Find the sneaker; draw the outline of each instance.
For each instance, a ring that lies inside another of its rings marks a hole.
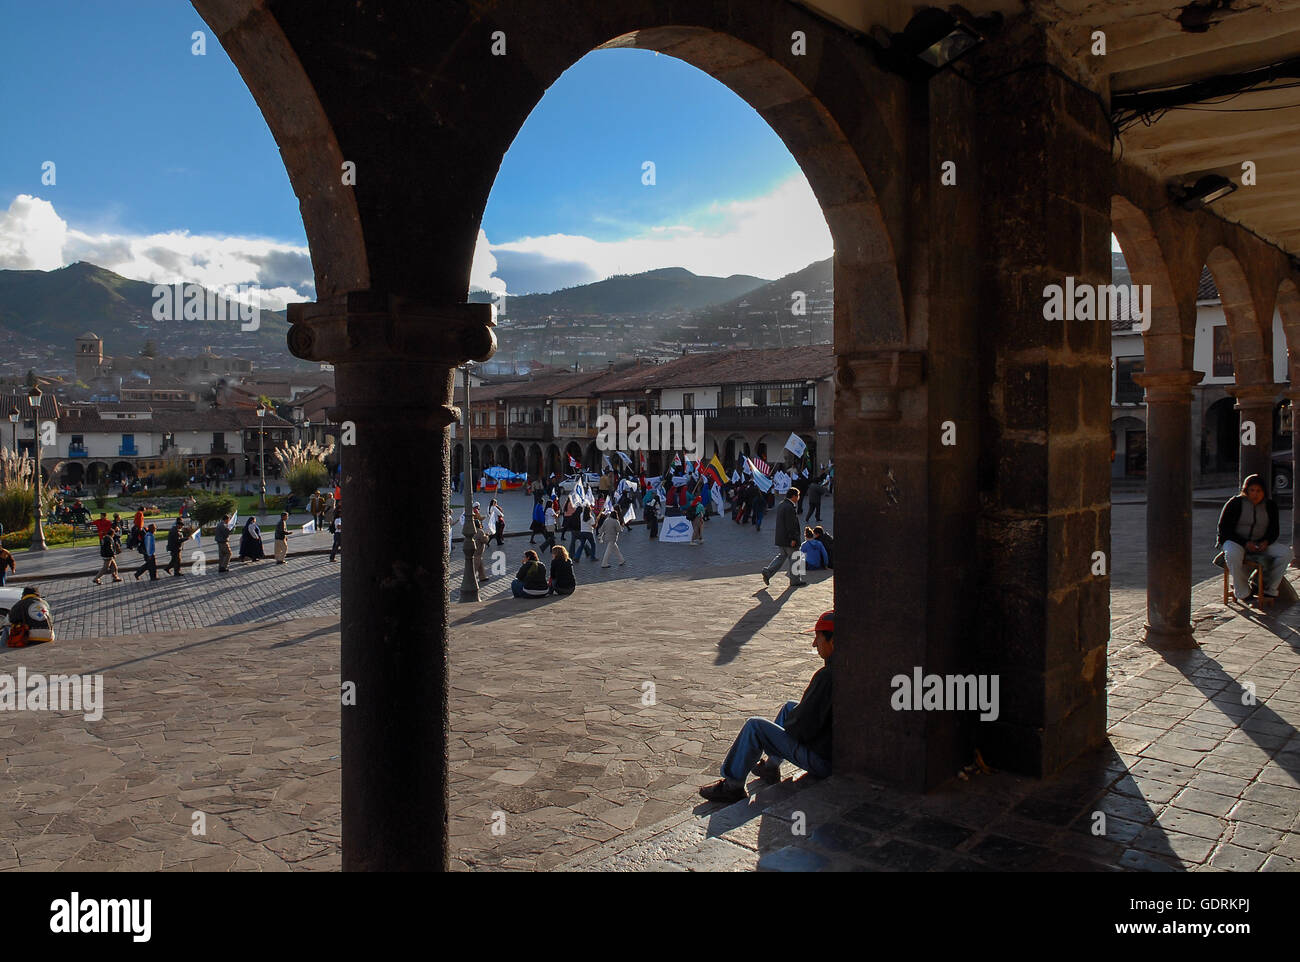
[[[708,801],[729,804],[739,801],[747,797],[744,786],[733,783],[729,784],[727,779],[722,779],[716,783],[699,789],[699,794]]]
[[[765,761],[761,760],[751,769],[752,773],[768,783],[775,783],[781,781],[781,776],[780,772],[781,766],[779,762],[772,762],[770,759]]]
[[[97,578],[92,580],[92,583],[96,585],[100,585],[101,584],[100,580]]]
[[[770,584],[770,575],[766,571],[762,571],[761,575],[765,585],[766,586]]]

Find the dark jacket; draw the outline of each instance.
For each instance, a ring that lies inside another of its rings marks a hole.
[[[825,760],[830,761],[832,748],[832,665],[834,654],[813,676],[799,704],[786,718],[785,731],[800,743]]]
[[[806,496],[809,502],[815,506],[821,502],[824,494],[824,489],[823,485],[815,481],[807,484]]]
[[[833,557],[834,547],[833,549],[834,540],[833,536],[827,532],[823,531],[823,533],[818,540],[821,542],[826,553],[827,560],[826,567],[833,570]]]
[[[180,526],[175,526],[169,529],[166,544],[166,550],[172,554],[180,553],[184,540]]]
[[[551,563],[550,573],[552,586],[557,594],[571,594],[576,588],[576,582],[572,560],[553,559]]]
[[[1245,504],[1248,500],[1244,494],[1232,498],[1225,503],[1218,524],[1218,541],[1215,548],[1221,548],[1229,541],[1245,546],[1245,542],[1238,537],[1235,530]],[[1279,532],[1279,512],[1276,504],[1271,498],[1265,498],[1261,505],[1266,509],[1268,518],[1267,528],[1262,540],[1272,544],[1278,540]]]
[[[286,521],[282,520],[277,523],[275,534],[275,540],[280,541],[287,540],[288,530]]]
[[[549,581],[545,565],[538,561],[530,561],[523,562],[516,576],[525,589],[534,590],[545,592],[549,590]]]
[[[775,545],[779,547],[797,547],[802,539],[802,528],[797,505],[785,497],[778,506],[776,512],[775,535]]]

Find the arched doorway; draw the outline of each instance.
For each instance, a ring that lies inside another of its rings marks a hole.
[[[526,473],[528,469],[526,454],[524,446],[520,443],[516,443],[511,450],[510,463],[512,472],[519,473]]]
[[[113,464],[111,476],[114,483],[119,483],[124,480],[130,480],[135,478],[137,474],[134,465],[129,462],[124,461],[120,461]]]
[[[1114,453],[1112,464],[1112,478],[1146,478],[1146,422],[1134,416],[1123,416],[1112,421],[1112,449]]]
[[[510,452],[505,444],[502,444],[497,447],[496,454],[496,464],[505,467],[510,466]]]
[[[561,473],[566,474],[570,474],[577,470],[570,462],[570,458],[584,469],[590,466],[583,461],[583,452],[581,447],[577,441],[571,441],[565,446],[564,457],[561,464]]]
[[[1202,436],[1202,466],[1204,474],[1237,474],[1240,454],[1239,442],[1240,418],[1233,397],[1226,397],[1214,402],[1205,412]]]
[[[534,479],[542,477],[543,473],[543,455],[542,450],[539,444],[535,443],[529,446],[527,458],[528,472],[529,476]]]
[[[85,471],[83,465],[79,462],[74,460],[66,463],[63,472],[63,483],[76,487],[81,485],[85,479]]]

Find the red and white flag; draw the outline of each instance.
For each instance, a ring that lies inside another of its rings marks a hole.
[[[568,456],[568,460],[569,464],[572,469],[577,470],[581,467],[580,463],[570,454]]]
[[[754,457],[749,459],[751,464],[761,471],[767,476],[771,476],[771,469],[770,465],[760,458]]]

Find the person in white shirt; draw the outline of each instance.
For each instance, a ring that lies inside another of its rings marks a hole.
[[[553,500],[547,504],[545,510],[545,543],[548,548],[552,546],[556,543],[555,534],[558,517]]]
[[[580,511],[580,526],[577,541],[577,549],[572,561],[576,564],[580,561],[583,551],[589,552],[590,558],[594,563],[596,555],[595,520],[593,509],[589,506],[584,506]]]
[[[495,536],[498,546],[503,545],[503,538],[505,527],[505,515],[497,501],[494,497],[490,502],[485,526],[489,536]]]
[[[609,568],[611,555],[617,555],[620,567],[626,563],[618,543],[623,530],[624,524],[616,508],[605,513],[598,525],[599,531],[599,539],[607,546],[602,559],[601,568]]]

